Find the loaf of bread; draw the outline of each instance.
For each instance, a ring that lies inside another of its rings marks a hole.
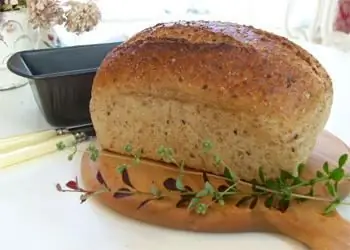
[[[132,144],[134,148],[143,148],[143,157],[153,160],[160,160],[156,150],[162,145],[173,148],[177,160],[184,160],[186,167],[197,170],[202,170],[221,175],[223,170],[214,166],[212,158],[203,154],[202,141],[209,140],[214,144],[214,150],[233,170],[241,179],[253,179],[261,166],[269,176],[274,176],[281,169],[293,171],[298,164],[307,160],[319,134],[323,130],[331,109],[333,93],[331,80],[326,71],[312,55],[287,39],[252,27],[224,22],[213,22],[198,21],[160,24],[142,31],[109,53],[101,65],[94,79],[90,106],[91,116],[98,140],[104,150],[122,154],[124,145]]]

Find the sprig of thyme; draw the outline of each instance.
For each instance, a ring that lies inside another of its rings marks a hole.
[[[121,198],[133,195],[144,195],[148,197],[139,206],[140,209],[151,201],[164,199],[164,198],[175,195],[179,197],[176,207],[185,207],[190,211],[194,210],[197,214],[206,214],[209,208],[214,204],[225,205],[227,200],[233,197],[240,197],[236,204],[237,207],[248,205],[250,209],[254,209],[260,200],[264,200],[264,206],[268,208],[274,208],[284,212],[288,209],[292,201],[303,202],[310,200],[325,202],[329,203],[324,212],[325,215],[329,214],[336,210],[338,205],[343,204],[338,194],[338,187],[340,182],[350,177],[345,174],[344,166],[348,160],[348,154],[341,155],[338,161],[338,166],[332,169],[326,161],[323,166],[322,171],[317,171],[316,176],[308,180],[301,178],[305,165],[300,163],[297,168],[297,174],[293,175],[286,171],[280,169],[280,175],[276,178],[268,178],[264,172],[263,168],[259,168],[259,180],[255,179],[249,181],[240,179],[236,175],[232,170],[219,155],[213,152],[213,144],[208,140],[203,142],[203,153],[211,156],[215,166],[223,169],[223,176],[219,177],[227,183],[216,187],[210,182],[207,173],[203,171],[203,187],[199,190],[195,191],[183,181],[185,174],[185,162],[176,160],[174,150],[164,146],[160,146],[157,151],[160,159],[167,163],[170,163],[178,167],[179,173],[176,179],[172,178],[168,178],[162,183],[167,192],[162,191],[152,183],[149,192],[142,192],[133,186],[129,176],[128,169],[133,166],[137,166],[141,161],[143,150],[141,149],[134,150],[131,144],[124,146],[124,151],[133,157],[133,164],[120,164],[116,169],[118,173],[122,175],[122,180],[127,187],[121,188],[113,193],[114,198]],[[331,198],[318,197],[314,195],[314,188],[317,183],[324,184]],[[96,161],[101,153],[92,143],[86,150],[89,152],[91,160]],[[110,191],[99,172],[97,180],[106,187],[103,192]],[[79,191],[84,193],[86,197],[90,197],[93,193],[78,188],[73,191]],[[72,152],[68,157],[70,161],[78,151],[75,144]],[[299,188],[308,188],[308,192],[304,194],[297,192]],[[66,148],[63,144],[57,144],[57,149],[62,150]],[[251,191],[242,190],[239,186],[248,187]],[[66,184],[67,188],[71,188],[71,186]],[[57,189],[60,191],[66,191],[68,190]]]

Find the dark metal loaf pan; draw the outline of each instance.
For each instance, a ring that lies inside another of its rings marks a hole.
[[[89,104],[91,96],[91,89],[94,76],[103,59],[112,49],[121,44],[121,42],[116,43],[100,44],[38,50],[24,51],[18,52],[11,56],[7,63],[8,69],[15,74],[29,79],[30,84],[36,101],[44,116],[48,123],[55,127],[64,127],[90,123]]]

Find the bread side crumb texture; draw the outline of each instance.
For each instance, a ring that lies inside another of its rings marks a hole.
[[[323,130],[331,109],[333,95],[332,82],[326,71],[315,58],[306,51],[285,38],[248,26],[225,22],[194,21],[188,22],[162,23],[142,31],[109,53],[101,64],[94,80],[90,105],[91,115],[98,139],[103,149],[118,153],[123,153],[123,146],[129,143],[135,148],[143,148],[144,157],[153,160],[160,160],[156,152],[160,145],[173,148],[176,154],[176,159],[185,161],[187,167],[222,175],[222,169],[213,165],[213,156],[203,155],[202,144],[203,140],[210,140],[215,147],[214,151],[228,164],[241,179],[252,179],[257,175],[260,165],[271,178],[279,173],[279,169],[294,171],[298,163],[306,161],[314,146],[319,133]]]

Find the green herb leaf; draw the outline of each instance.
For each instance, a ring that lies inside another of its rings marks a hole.
[[[185,190],[185,188],[182,180],[183,178],[183,176],[181,175],[179,175],[176,180],[176,188],[181,191]]]
[[[203,189],[198,192],[197,193],[195,196],[195,197],[200,198],[205,197],[209,195],[209,191],[207,189]]]
[[[337,195],[335,187],[331,182],[328,182],[324,185],[326,185],[328,192],[331,196],[335,197]]]
[[[274,196],[273,195],[269,196],[265,201],[264,204],[266,208],[271,208],[273,205],[274,200]]]
[[[330,178],[334,180],[335,181],[339,181],[343,179],[345,175],[345,173],[344,169],[340,168],[337,168],[333,170],[330,175]]]
[[[266,180],[265,184],[267,188],[273,190],[277,190],[279,189],[279,185],[276,180],[272,179],[267,179],[269,180]]]
[[[278,210],[282,212],[282,213],[286,212],[289,207],[290,203],[290,199],[281,199],[278,204]]]
[[[66,145],[61,141],[62,142],[58,142],[56,145],[57,150],[61,151],[65,149],[66,147]]]
[[[221,164],[222,160],[220,157],[221,156],[215,155],[214,156],[214,164],[215,166],[219,166]]]
[[[132,152],[133,148],[131,144],[128,144],[123,147],[123,148],[125,152],[130,153]]]
[[[123,164],[118,167],[117,168],[117,172],[121,174],[128,168],[128,165],[127,164]]]
[[[212,145],[211,141],[207,140],[203,142],[202,146],[205,153],[207,153],[213,149],[213,143]]]
[[[157,153],[162,159],[164,161],[168,163],[173,162],[174,164],[174,157],[173,159],[174,152],[172,148],[167,148],[163,146],[160,146],[157,151]]]
[[[294,178],[294,176],[290,173],[282,169],[280,171],[280,179],[282,182],[283,183],[284,183],[289,180],[293,180]]]
[[[205,188],[208,192],[210,194],[214,194],[215,190],[215,189],[210,182],[206,181],[208,182],[205,182]]]
[[[70,161],[72,161],[74,156],[74,154],[69,154],[71,155],[68,155],[67,159]]]
[[[87,149],[87,152],[89,152],[90,158],[92,161],[96,162],[99,156],[99,151],[95,145],[94,144],[90,144]]]
[[[137,165],[141,162],[141,159],[137,157],[135,157],[133,162],[136,166]]]
[[[266,180],[265,175],[265,174],[263,170],[263,167],[259,167],[259,177],[261,182],[264,183],[265,183],[265,178]]]
[[[317,171],[316,174],[317,178],[321,178],[325,176],[321,171]]]
[[[330,173],[329,169],[329,165],[328,162],[325,162],[323,165],[323,171],[328,174]]]
[[[336,209],[341,203],[340,199],[337,199],[335,200],[325,208],[324,213],[324,215],[329,215],[335,211],[336,211]]]
[[[188,210],[191,210],[196,207],[199,202],[200,202],[200,198],[196,197],[192,198],[188,206]]]
[[[225,167],[224,172],[224,177],[230,181],[230,185],[231,184],[235,183],[236,179],[236,177],[234,173],[231,168],[227,167]]]
[[[311,186],[309,191],[307,195],[312,197],[313,195],[314,197],[314,186]]]
[[[306,165],[302,163],[300,164],[299,164],[297,168],[297,172],[299,177],[303,174],[302,173],[306,166]]]
[[[346,154],[342,154],[344,155],[341,155],[338,161],[338,167],[341,168],[344,166],[345,166],[346,163],[348,159],[348,155]]]
[[[203,203],[199,203],[201,204],[197,204],[196,209],[196,213],[199,214],[203,215],[207,213],[208,207],[208,205]]]
[[[161,192],[153,182],[151,186],[151,191],[150,191],[152,195],[156,197],[160,197],[161,193]]]
[[[292,183],[292,186],[297,185],[299,185],[304,182],[303,181],[301,178],[297,177],[295,177]],[[309,183],[305,182],[304,186],[309,185],[307,184]]]

